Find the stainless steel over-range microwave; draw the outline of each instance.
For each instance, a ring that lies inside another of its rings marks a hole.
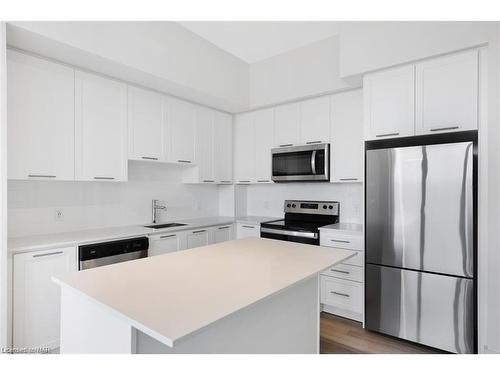
[[[320,143],[318,144],[274,148],[271,150],[272,154],[272,180],[276,182],[311,181],[329,181],[330,167],[330,144],[326,143]]]

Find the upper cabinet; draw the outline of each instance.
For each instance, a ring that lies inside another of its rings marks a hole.
[[[306,144],[324,143],[329,141],[330,137],[330,97],[327,96],[317,98],[308,100],[300,103],[300,136],[301,143]]]
[[[430,60],[416,64],[416,134],[424,134],[451,131],[456,131],[476,129],[478,124],[478,51],[474,50]]]
[[[165,141],[167,160],[171,162],[180,163],[194,163],[195,159],[195,146],[196,124],[196,106],[187,102],[173,98],[168,98],[167,118],[165,136]]]
[[[249,183],[254,182],[256,168],[254,154],[256,137],[255,139],[254,113],[246,113],[235,116],[234,133],[234,174],[235,182],[240,183]]]
[[[361,182],[363,179],[363,159],[364,155],[363,138],[363,94],[361,89],[333,95],[331,99],[331,182]]]
[[[195,155],[199,173],[199,178],[200,182],[211,183],[215,183],[214,152],[215,143],[214,124],[214,111],[204,107],[196,107],[196,150]]]
[[[276,147],[285,147],[294,145],[300,143],[300,103],[293,103],[276,107],[274,111],[274,143]]]
[[[364,98],[364,107],[365,139],[378,139],[409,136],[414,135],[414,107],[415,67],[411,65],[366,75],[363,80]]]
[[[76,70],[75,77],[75,166],[76,180],[104,180],[127,181],[127,86],[122,83],[95,75]]]
[[[255,148],[254,152],[255,162],[255,182],[260,183],[271,183],[271,150],[274,144],[274,109],[265,109],[254,112],[255,140]]]
[[[233,177],[233,126],[232,115],[222,112],[214,111],[214,144],[217,146],[214,146],[215,174],[215,179],[217,183],[227,184],[228,183],[232,183]]]
[[[7,63],[8,81],[8,112],[8,179],[39,179],[74,180],[74,70],[65,66],[9,50]]]
[[[162,95],[152,91],[146,90],[131,86],[128,86],[128,158],[136,160],[165,160],[164,139],[163,135],[164,125],[164,100]]]

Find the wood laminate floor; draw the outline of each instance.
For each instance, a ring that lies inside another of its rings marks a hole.
[[[361,323],[323,312],[321,315],[321,328],[320,353],[325,354],[425,354],[442,353],[442,352],[394,338],[363,329]]]

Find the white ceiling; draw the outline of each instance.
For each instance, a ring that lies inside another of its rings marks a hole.
[[[187,21],[178,23],[229,53],[250,64],[254,63],[332,36],[338,34],[340,22],[282,21]]]

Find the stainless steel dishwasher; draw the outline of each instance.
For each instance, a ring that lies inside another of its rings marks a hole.
[[[148,255],[149,241],[147,237],[138,237],[140,238],[135,238],[106,242],[79,246],[78,257],[79,255],[79,270],[83,270],[111,264],[147,257]]]

